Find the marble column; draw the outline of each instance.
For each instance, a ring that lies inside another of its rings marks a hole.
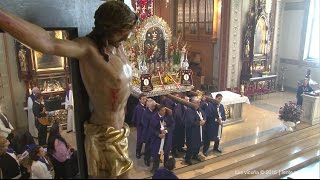
[[[272,55],[271,64],[271,72],[278,75],[277,81],[281,80],[281,74],[278,73],[282,71],[279,71],[281,67],[279,67],[280,63],[279,54],[279,46],[280,46],[279,42],[280,38],[280,34],[281,30],[280,31],[281,23],[281,19],[283,19],[283,0],[277,0],[276,2],[275,21],[274,26],[273,43],[272,41],[273,46],[271,51]]]
[[[242,61],[241,59],[241,55],[242,33],[242,29],[243,31],[241,16],[242,18],[242,5],[243,1],[241,0],[232,0],[231,3],[230,19],[229,40],[229,49],[228,60],[227,87],[233,87],[238,86],[240,80],[241,66]]]

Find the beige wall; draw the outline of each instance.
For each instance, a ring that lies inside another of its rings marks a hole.
[[[0,72],[2,75],[3,85],[4,87],[0,90],[0,94],[3,94],[5,97],[0,103],[3,108],[2,111],[7,114],[10,121],[15,128],[22,128],[27,127],[27,113],[23,110],[24,106],[25,98],[25,85],[23,81],[21,82],[19,81],[17,69],[16,57],[14,49],[14,42],[12,37],[5,34],[0,34],[0,62],[1,60],[0,67],[1,65]]]
[[[283,0],[283,6],[282,11],[283,15],[281,19],[280,34],[279,40],[280,38],[279,56],[277,60],[279,64],[279,75],[281,75],[280,68],[285,66],[287,69],[285,77],[285,87],[289,90],[295,90],[297,87],[297,81],[302,80],[304,77],[308,68],[310,68],[312,72],[311,76],[314,81],[320,83],[320,65],[315,63],[311,64],[307,63],[303,60],[303,55],[305,39],[305,34],[307,21],[308,9],[309,0]],[[278,82],[281,83],[281,81]]]

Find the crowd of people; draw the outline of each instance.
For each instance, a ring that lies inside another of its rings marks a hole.
[[[59,179],[72,178],[78,174],[78,170],[77,151],[60,135],[61,127],[58,122],[53,122],[48,134],[48,113],[43,102],[43,96],[38,88],[33,88],[32,93],[28,99],[28,106],[32,106],[28,108],[29,130],[15,130],[8,119],[7,115],[0,113],[0,179],[51,179],[55,178]],[[66,97],[68,102],[65,108],[69,111],[73,111],[72,92],[71,87]],[[74,124],[72,124],[68,128],[69,131],[74,131]],[[34,139],[39,139],[37,144]],[[33,117],[33,121],[29,119]],[[73,117],[71,118],[73,122]]]
[[[192,107],[182,101],[177,102],[165,96],[161,97],[159,105],[154,99],[150,98],[143,94],[139,95],[139,102],[134,111],[132,118],[132,122],[135,126],[137,130],[136,159],[140,159],[143,154],[145,166],[150,166],[150,162],[153,161],[151,172],[154,174],[158,173],[161,160],[163,159],[164,166],[170,158],[178,157],[184,152],[184,160],[187,165],[192,165],[192,160],[197,161],[201,161],[199,154],[201,148],[203,145],[202,151],[203,155],[207,156],[211,141],[214,141],[213,151],[220,153],[222,152],[219,146],[220,139],[221,139],[223,123],[226,120],[224,108],[221,102],[223,98],[221,94],[217,94],[214,101],[207,101],[204,94],[201,99],[197,96],[189,97],[181,93],[180,94],[176,93],[175,96],[182,99],[186,102],[189,101],[195,105]],[[144,153],[142,153],[143,144],[145,144]]]
[[[77,153],[66,141],[60,134],[60,127],[57,121],[55,122],[50,129],[48,141],[45,145],[36,144],[29,132],[24,133],[24,136],[29,136],[29,141],[24,141],[16,142],[17,135],[13,135],[13,139],[0,135],[0,179],[41,179],[66,178],[72,178],[76,176],[78,172]],[[17,148],[17,143],[24,147],[21,149]]]

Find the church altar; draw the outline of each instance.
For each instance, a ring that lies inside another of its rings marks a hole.
[[[223,91],[219,92],[215,92],[211,93],[213,99],[218,94],[222,94],[223,97],[222,100],[221,104],[223,104],[225,108],[226,116],[226,122],[224,123],[225,127],[226,125],[230,125],[236,123],[244,121],[242,119],[243,104],[246,103],[246,104],[250,104],[249,98],[246,96],[242,96],[242,98],[240,94],[238,94],[228,91]]]

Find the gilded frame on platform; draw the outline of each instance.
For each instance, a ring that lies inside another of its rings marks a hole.
[[[142,47],[142,51],[144,51],[147,55],[148,53],[148,47],[149,43],[159,45],[162,47],[159,47],[161,56],[161,61],[164,61],[168,59],[168,50],[172,40],[172,33],[170,28],[168,24],[162,18],[155,16],[151,16],[142,22],[141,27],[138,32],[137,34],[137,38],[138,42]],[[156,37],[152,36],[154,35],[159,35]]]

